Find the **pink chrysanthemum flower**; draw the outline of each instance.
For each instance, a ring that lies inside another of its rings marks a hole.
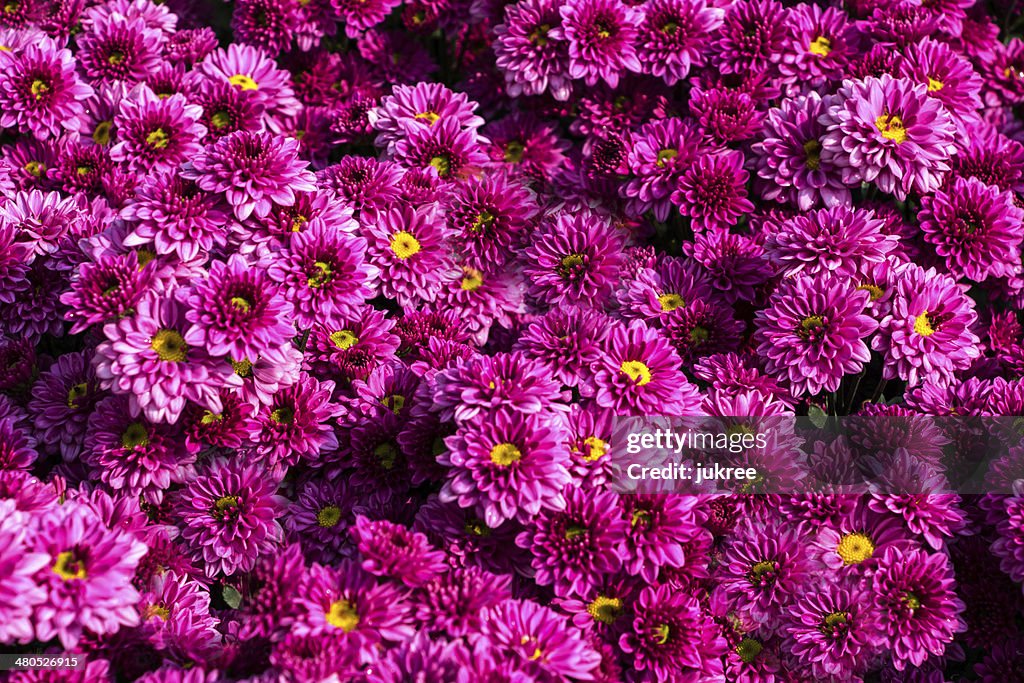
[[[371,520],[363,515],[358,515],[350,532],[356,542],[362,561],[361,567],[370,574],[396,579],[410,588],[421,587],[448,570],[445,553],[431,546],[426,535],[411,530],[404,526],[385,520]]]
[[[259,263],[274,282],[280,283],[285,297],[295,308],[295,321],[299,326],[308,327],[325,320],[341,319],[355,314],[364,301],[373,295],[373,283],[380,275],[379,269],[365,260],[367,248],[364,238],[325,228],[314,228],[294,234],[287,249],[266,255]]]
[[[332,402],[331,396],[335,385],[330,381],[321,382],[303,373],[297,382],[282,388],[272,396],[270,401],[259,408],[259,412],[254,416],[250,436],[255,452],[275,471],[294,465],[301,459],[316,461],[321,453],[333,451],[339,446],[334,426],[331,421],[346,412],[342,405]]]
[[[672,85],[686,78],[692,67],[706,64],[707,55],[702,50],[713,33],[721,26],[724,14],[723,10],[702,0],[653,0],[644,6],[644,18],[638,29],[637,54],[644,72],[663,79],[667,85]]]
[[[559,3],[553,0],[524,0],[505,6],[503,22],[496,26],[494,48],[497,66],[503,73],[508,94],[514,97],[522,95],[539,95],[547,91],[556,101],[567,101],[571,92],[571,81],[568,74],[568,46],[565,40],[552,35],[552,30],[560,26],[562,20],[559,10]]]
[[[87,77],[94,81],[120,81],[137,82],[143,80],[158,67],[161,61],[161,51],[164,38],[162,32],[148,27],[143,19],[126,17],[117,12],[108,15],[97,17],[84,32],[77,37],[78,55],[82,68]]]
[[[475,113],[478,104],[469,100],[465,93],[456,93],[439,83],[420,83],[413,86],[399,86],[393,89],[392,94],[381,99],[379,106],[372,110],[370,121],[378,134],[374,143],[380,148],[390,148],[399,139],[406,136],[411,129],[432,127],[441,121],[455,120],[463,130],[475,131],[484,124],[484,120]]]
[[[207,463],[203,470],[181,490],[176,493],[176,513],[183,523],[181,535],[197,565],[202,567],[208,578],[251,571],[260,557],[273,552],[283,540],[283,531],[277,520],[285,509],[286,499],[275,494],[279,483],[264,470],[244,463],[236,459],[215,458]]]
[[[75,59],[68,49],[58,50],[44,43],[40,45],[29,45],[19,54],[0,63],[4,67],[0,71],[0,126],[7,128],[16,127],[32,133],[39,140],[60,137],[65,131],[78,132],[84,111],[82,101],[93,95],[93,89],[79,80],[75,72]]]
[[[183,167],[182,178],[195,180],[200,189],[223,194],[233,208],[236,218],[243,221],[253,214],[262,219],[269,214],[273,205],[289,206],[295,203],[296,192],[311,192],[316,189],[313,175],[298,156],[298,141],[270,134],[240,131],[220,139],[200,153]]]
[[[779,66],[779,70],[786,82],[801,89],[820,88],[825,84],[844,75],[848,62],[856,53],[857,35],[846,14],[837,8],[831,7],[824,9],[816,5],[802,4],[793,8],[788,17],[788,33]]]
[[[296,334],[291,322],[292,306],[279,294],[277,286],[269,279],[265,270],[251,266],[238,254],[232,256],[225,262],[216,260],[211,266],[209,276],[192,288],[188,298],[190,309],[185,316],[193,325],[184,339],[187,345],[206,348],[213,356],[227,355],[234,359],[255,358],[270,348],[278,348]]]
[[[907,381],[909,388],[926,381],[947,385],[953,380],[955,372],[967,369],[980,354],[980,340],[972,329],[977,321],[974,303],[965,292],[966,287],[956,283],[950,276],[912,264],[907,264],[897,271],[891,313],[881,320],[878,334],[872,342],[872,348],[882,353],[886,360],[882,370],[884,378],[891,379],[898,377]]]
[[[557,38],[565,40],[568,44],[569,67],[567,72],[571,78],[582,79],[589,86],[593,86],[602,79],[612,88],[616,87],[623,71],[641,72],[642,66],[636,54],[635,42],[643,14],[631,6],[611,0],[574,0],[561,6],[559,11],[562,17],[562,26],[554,30]]]
[[[142,413],[153,422],[176,422],[187,401],[194,401],[217,413],[220,409],[219,391],[222,387],[239,385],[240,381],[226,359],[212,357],[206,348],[189,346],[185,341],[191,326],[186,317],[187,309],[175,293],[165,295],[150,295],[139,301],[135,314],[104,326],[105,341],[98,345],[96,351],[96,375],[103,388],[129,396],[129,409],[134,416]]]
[[[37,573],[36,580],[46,590],[46,599],[36,606],[33,619],[37,639],[47,641],[57,637],[66,649],[74,648],[87,630],[97,636],[115,632],[123,626],[135,626],[139,620],[136,606],[139,596],[131,581],[132,575],[148,547],[128,532],[109,528],[90,507],[82,503],[70,501],[40,517],[32,545],[32,551],[46,554],[50,559]]]
[[[203,110],[197,105],[189,104],[183,95],[175,94],[163,99],[157,97],[148,87],[140,85],[128,96],[121,100],[119,112],[114,119],[118,141],[110,150],[111,159],[124,164],[129,171],[143,172],[176,170],[181,162],[192,159],[203,149],[200,141],[205,135],[207,129],[198,122]]]
[[[267,113],[267,122],[271,130],[279,131],[286,120],[298,114],[301,106],[292,89],[290,73],[278,67],[277,63],[256,47],[232,43],[225,49],[217,49],[196,65],[196,70],[215,82],[226,83],[246,94],[249,99]]]
[[[826,128],[821,155],[824,161],[842,168],[843,181],[848,184],[863,182],[875,183],[880,189],[903,200],[912,190],[924,195],[938,188],[950,167],[949,161],[955,150],[954,140],[955,128],[943,105],[928,96],[927,87],[908,80],[884,75],[880,78],[870,77],[860,81],[846,80],[827,111],[819,120]]]
[[[457,274],[447,241],[447,229],[439,213],[431,207],[416,209],[406,206],[381,212],[363,229],[368,241],[367,254],[370,261],[381,273],[381,293],[396,300],[402,307],[414,307],[418,302],[432,301],[436,296],[444,277]]]
[[[695,229],[726,228],[731,227],[739,217],[753,210],[753,204],[747,199],[746,186],[749,175],[743,168],[743,156],[740,152],[728,150],[720,153],[700,155],[679,178],[677,188],[671,195],[672,203],[679,207],[681,214],[691,217]]]
[[[701,399],[697,388],[688,381],[682,371],[680,360],[667,340],[655,330],[636,320],[628,326],[617,324],[612,328],[600,359],[594,366],[595,399],[598,405],[615,410],[619,415],[699,415]]]

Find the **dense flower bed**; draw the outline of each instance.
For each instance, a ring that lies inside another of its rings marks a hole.
[[[814,472],[864,474],[952,491],[967,451],[979,455],[981,435],[912,419],[919,415],[1024,415],[1021,242],[1024,238],[1024,52],[1022,7],[1007,0],[853,0],[842,5],[719,0],[244,0],[231,4],[193,0],[13,0],[0,8],[0,651],[77,653],[86,664],[74,672],[8,674],[11,680],[130,681],[603,682],[1024,681],[1024,486],[1024,449],[1011,449],[985,480],[998,495],[847,494],[803,485]],[[610,485],[617,416],[716,415],[737,430],[752,416],[857,414],[896,427],[864,429],[797,462],[757,447],[742,455],[758,476],[743,495],[623,495]]]

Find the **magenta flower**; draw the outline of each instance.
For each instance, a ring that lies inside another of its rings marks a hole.
[[[93,94],[93,89],[79,80],[75,72],[75,59],[68,49],[55,49],[52,44],[28,44],[18,55],[0,60],[0,126],[7,128],[16,127],[32,133],[39,140],[60,137],[64,131],[78,132],[84,109],[82,102]]]
[[[589,87],[602,80],[612,88],[616,87],[624,71],[640,72],[642,67],[635,50],[635,44],[643,14],[631,6],[611,0],[574,0],[559,7],[563,23],[554,36],[567,42],[569,59],[568,74],[571,78],[582,79]]]
[[[146,86],[140,85],[121,101],[118,113],[114,118],[118,141],[110,148],[110,158],[124,164],[129,170],[143,172],[176,170],[180,163],[194,158],[202,149],[201,139],[205,136],[207,128],[198,122],[202,115],[202,109],[197,105],[189,104],[183,95],[177,94],[161,99]]]
[[[672,85],[686,78],[694,66],[700,67],[706,63],[707,55],[702,49],[713,34],[722,24],[724,13],[722,9],[709,5],[703,0],[653,0],[644,7],[644,18],[638,29],[637,46],[637,56],[644,72],[663,79],[667,85]]]

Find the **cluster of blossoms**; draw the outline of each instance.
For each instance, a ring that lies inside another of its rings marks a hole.
[[[673,683],[1024,681],[1024,448],[1013,449],[987,473],[994,495],[955,495],[956,477],[983,455],[984,435],[919,421],[922,416],[1003,416],[1024,414],[1024,123],[1016,117],[1024,103],[1024,6],[1004,0],[884,0],[821,4],[755,0],[521,0],[514,2],[435,0],[14,0],[0,10],[0,650],[80,654],[87,665],[71,673],[3,673],[9,681],[442,683]],[[619,419],[658,415],[753,419],[825,413],[877,420],[799,463],[755,448],[741,458],[783,493],[623,494],[611,456]],[[896,489],[915,481],[943,494],[800,490],[809,473],[869,471]]]

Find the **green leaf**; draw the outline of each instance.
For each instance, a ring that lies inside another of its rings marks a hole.
[[[222,596],[225,603],[233,609],[238,609],[242,600],[242,596],[240,592],[232,586],[224,585],[222,588]]]

